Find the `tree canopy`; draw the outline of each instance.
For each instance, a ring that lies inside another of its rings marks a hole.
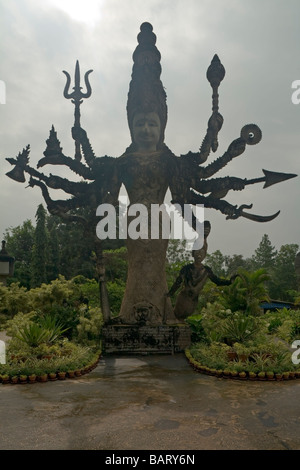
[[[36,211],[36,226],[29,220],[24,221],[22,225],[6,229],[4,237],[7,243],[7,251],[16,258],[14,278],[8,278],[8,283],[17,282],[22,286],[29,288],[37,287],[43,283],[49,283],[61,275],[68,279],[80,276],[90,279],[97,279],[95,268],[96,262],[93,244],[85,235],[82,226],[76,223],[64,223],[58,216],[49,215],[41,204]],[[296,244],[286,244],[276,250],[267,234],[264,234],[261,241],[251,257],[245,259],[242,254],[226,255],[219,250],[206,255],[204,263],[212,269],[215,275],[222,277],[230,277],[241,269],[250,273],[264,268],[268,278],[264,281],[270,298],[280,300],[292,301],[299,296],[297,289],[297,279],[295,269],[295,258],[300,246]],[[125,288],[127,272],[127,252],[122,242],[115,240],[107,240],[104,245],[105,251],[106,278],[110,297],[113,301],[113,309],[117,311],[120,302],[118,299]],[[166,268],[169,285],[173,282],[181,267],[191,261],[191,254],[184,243],[177,240],[170,240]]]

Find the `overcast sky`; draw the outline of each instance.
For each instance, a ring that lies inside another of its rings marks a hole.
[[[92,96],[81,105],[81,125],[86,129],[97,157],[108,155],[118,157],[130,143],[126,112],[126,104],[132,66],[132,54],[136,46],[140,25],[145,21],[151,22],[157,38],[157,46],[162,56],[162,80],[167,93],[169,115],[165,141],[176,155],[199,150],[211,112],[211,89],[206,77],[206,71],[214,54],[218,54],[226,70],[226,75],[220,87],[220,111],[224,118],[224,124],[219,136],[219,150],[209,157],[207,164],[224,153],[231,141],[239,137],[241,128],[247,123],[255,123],[261,128],[263,137],[259,144],[247,147],[245,152],[225,167],[217,176],[260,177],[263,169],[300,174],[300,105],[292,104],[292,82],[300,79],[300,0],[148,0],[144,2],[140,0],[0,0],[1,64],[0,80],[6,84],[6,103],[0,93],[0,192],[0,228],[1,236],[6,228],[20,225],[28,218],[34,220],[37,205],[44,202],[38,187],[29,188],[8,178],[5,173],[13,169],[4,157],[14,157],[29,143],[31,147],[30,163],[34,168],[43,154],[50,129],[54,125],[65,154],[74,156],[74,142],[71,137],[74,107],[62,94],[65,84],[64,70],[69,72],[73,81],[75,62],[79,59],[82,75],[91,68]],[[300,242],[299,217],[299,177],[264,190],[262,182],[225,197],[228,201],[238,205],[253,203],[252,213],[269,216],[281,209],[280,214],[274,221],[262,224],[243,219],[227,220],[219,211],[207,210],[204,216],[213,223],[209,241],[209,253],[218,249],[225,254],[241,254],[251,256],[266,232],[277,249],[283,244]],[[73,174],[53,165],[48,171],[73,178]],[[62,194],[56,191],[54,199],[62,198]]]

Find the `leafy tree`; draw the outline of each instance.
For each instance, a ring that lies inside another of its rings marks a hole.
[[[187,240],[174,239],[170,239],[168,244],[167,255],[167,260],[169,264],[184,263],[182,262],[187,263],[191,261],[192,259],[191,251],[188,250],[187,244]]]
[[[296,244],[288,244],[282,245],[276,256],[269,289],[270,295],[271,298],[281,300],[292,301],[294,300],[294,296],[297,290],[297,280],[295,268],[295,260],[297,252],[300,247]]]
[[[206,264],[210,267],[216,276],[220,277],[224,277],[226,276],[225,263],[225,257],[221,252],[220,250],[217,250],[211,254],[207,254],[206,256],[205,263]]]
[[[59,273],[66,277],[68,279],[78,275],[82,275],[89,278],[93,278],[95,275],[95,261],[93,255],[93,245],[89,237],[87,237],[83,227],[80,223],[72,222],[62,223],[58,218],[51,221],[52,227],[52,231],[56,230],[57,243],[59,250]],[[53,216],[49,216],[49,221],[50,221]]]
[[[242,255],[239,255],[235,254],[231,256],[225,254],[224,261],[226,268],[226,276],[229,277],[237,273],[238,269],[242,268],[248,271],[252,271],[253,265],[252,260],[248,258],[244,259]]]
[[[225,288],[222,295],[225,302],[225,306],[233,311],[242,311],[247,315],[258,315],[260,312],[260,303],[269,298],[265,283],[269,278],[269,276],[264,268],[262,268],[254,272],[249,272],[243,269],[239,269],[238,273],[239,275],[231,285]]]
[[[108,282],[121,281],[124,283],[126,282],[127,272],[127,249],[124,247],[112,250],[105,250],[104,255],[106,271],[106,278]]]
[[[21,286],[17,283],[12,283],[8,286],[0,285],[0,314],[4,318],[7,316],[12,317],[19,312],[27,313],[31,311],[32,307],[30,299],[28,295],[28,291],[25,286]]]
[[[268,235],[264,234],[261,241],[252,258],[255,269],[264,268],[270,271],[274,266],[277,253],[276,249],[272,245]]]
[[[34,242],[32,256],[31,273],[32,277],[31,282],[31,286],[34,287],[40,286],[43,283],[47,283],[47,273],[46,269],[47,265],[48,243],[48,235],[46,225],[46,211],[41,203],[38,207],[36,214],[36,226],[34,238]]]
[[[259,306],[261,302],[268,299],[268,294],[265,282],[269,280],[269,276],[267,272],[263,267],[253,272],[248,272],[242,269],[239,270],[239,276],[237,281],[245,290],[246,310],[245,310],[247,314],[254,315],[260,313],[260,308]]]
[[[31,272],[32,252],[34,241],[35,228],[30,220],[25,220],[23,224],[13,228],[6,229],[4,237],[6,241],[6,246],[9,254],[15,258],[15,264],[14,275],[12,278],[8,278],[8,284],[18,282],[23,286],[30,289],[31,277]]]
[[[111,281],[107,282],[107,287],[109,298],[110,305],[110,309],[112,314],[112,316],[116,316],[119,314],[125,290],[126,283],[124,281],[120,280],[115,280],[117,281]]]
[[[52,280],[57,279],[60,273],[60,249],[58,236],[56,226],[55,219],[52,215],[52,217],[48,217],[47,222],[47,227],[49,235],[48,250],[47,278],[48,282]]]

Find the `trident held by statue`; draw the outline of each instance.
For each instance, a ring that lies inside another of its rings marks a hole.
[[[81,92],[82,88],[80,85],[80,73],[79,62],[77,59],[75,70],[75,85],[73,88],[74,91],[70,94],[69,91],[71,80],[69,73],[65,71],[62,72],[67,76],[67,81],[64,90],[63,94],[66,99],[71,99],[73,104],[75,105],[74,117],[75,117],[74,125],[75,129],[80,127],[80,106],[83,101],[83,98],[90,98],[92,90],[88,79],[88,75],[94,70],[90,70],[85,73],[84,77],[86,89],[86,93]],[[75,159],[79,161],[81,160],[80,144],[78,140],[75,140]]]

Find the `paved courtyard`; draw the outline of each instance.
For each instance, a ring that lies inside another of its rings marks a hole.
[[[0,450],[179,450],[287,450],[300,449],[299,404],[300,380],[277,382],[251,382],[221,379],[197,373],[191,368],[182,354],[171,355],[123,357],[104,356],[92,373],[72,380],[20,385],[0,385]]]

